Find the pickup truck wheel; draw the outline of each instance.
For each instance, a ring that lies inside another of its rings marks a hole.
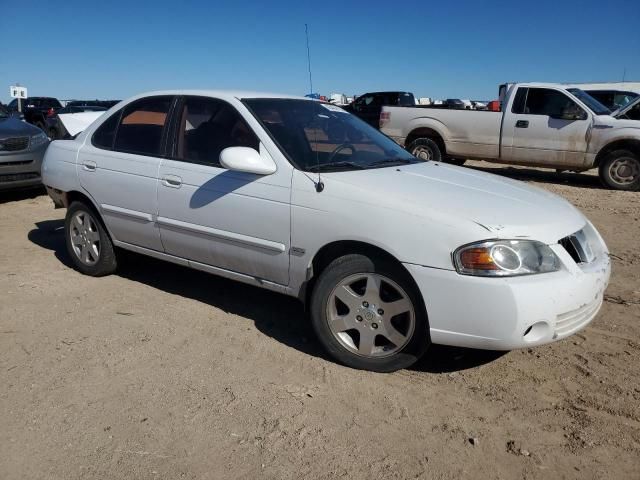
[[[77,270],[84,274],[97,277],[113,273],[117,266],[116,256],[112,242],[97,212],[91,207],[80,201],[75,201],[69,206],[65,219],[65,235],[67,250]]]
[[[427,161],[429,160],[438,161],[442,160],[442,154],[439,147],[436,142],[429,138],[418,138],[411,143],[408,148],[408,151],[417,158]]]
[[[349,367],[380,372],[390,372],[410,366],[422,356],[429,346],[428,323],[424,306],[410,276],[402,267],[391,262],[371,258],[358,254],[350,254],[334,260],[321,274],[313,291],[310,310],[313,327],[320,342],[333,359]]]
[[[635,191],[640,190],[640,157],[636,154],[627,150],[616,150],[611,152],[604,158],[599,167],[599,175],[604,184],[610,188],[618,190]]]

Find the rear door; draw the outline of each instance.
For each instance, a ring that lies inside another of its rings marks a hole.
[[[530,165],[561,167],[584,167],[587,144],[587,134],[590,129],[591,121],[588,113],[563,91],[550,88],[518,87],[510,111],[505,113],[502,140],[502,159],[509,162]],[[571,120],[556,118],[565,113],[573,113],[578,118]]]
[[[158,229],[154,222],[157,209],[157,193],[158,171],[165,146],[169,114],[174,96],[153,96],[143,98],[130,103],[107,119],[95,132],[80,150],[78,157],[78,173],[81,184],[97,203],[107,226],[115,240],[158,251],[163,250]]]
[[[279,170],[271,175],[262,176],[250,173],[226,170],[219,162],[220,152],[227,147],[242,146],[256,149],[264,156],[270,155],[255,133],[233,105],[224,101],[210,97],[188,96],[181,100],[175,114],[172,155],[162,161],[159,173],[157,221],[166,253],[203,264],[285,285],[289,279],[290,220],[290,199],[291,171]]]

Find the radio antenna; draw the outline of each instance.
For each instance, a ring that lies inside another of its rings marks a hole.
[[[307,49],[308,70],[309,76],[310,90],[309,94],[313,94],[312,78],[311,67],[310,53],[309,40],[308,30],[308,26],[305,22],[306,45]]]
[[[321,179],[317,138],[317,126],[314,130],[314,140],[316,152],[316,166],[318,175],[318,179],[315,183],[315,188],[318,193],[322,192],[324,189],[324,184]],[[309,74],[310,94],[312,101],[317,101],[313,97],[313,93],[312,74],[311,69],[310,50],[309,43],[308,24],[305,23],[305,30],[307,51],[308,69]]]

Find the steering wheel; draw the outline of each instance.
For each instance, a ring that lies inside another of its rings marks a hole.
[[[343,150],[348,149],[352,150],[352,155],[356,150],[353,144],[349,143],[345,143],[337,146],[331,153],[329,157],[327,162],[328,164],[332,163],[333,160],[336,155]]]

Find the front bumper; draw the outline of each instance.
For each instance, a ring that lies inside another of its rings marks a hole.
[[[6,152],[0,153],[0,190],[13,189],[41,185],[41,169],[43,157],[49,143],[46,143],[32,150],[17,152]]]
[[[610,259],[604,243],[593,227],[589,224],[592,246],[597,257],[589,264],[577,264],[561,245],[550,245],[564,265],[560,271],[551,273],[507,278],[491,278],[460,275],[454,271],[404,264],[415,280],[424,298],[430,326],[431,342],[438,344],[496,350],[508,350],[544,344],[565,338],[586,327],[596,316],[602,304],[604,292],[608,284],[611,270]]]

